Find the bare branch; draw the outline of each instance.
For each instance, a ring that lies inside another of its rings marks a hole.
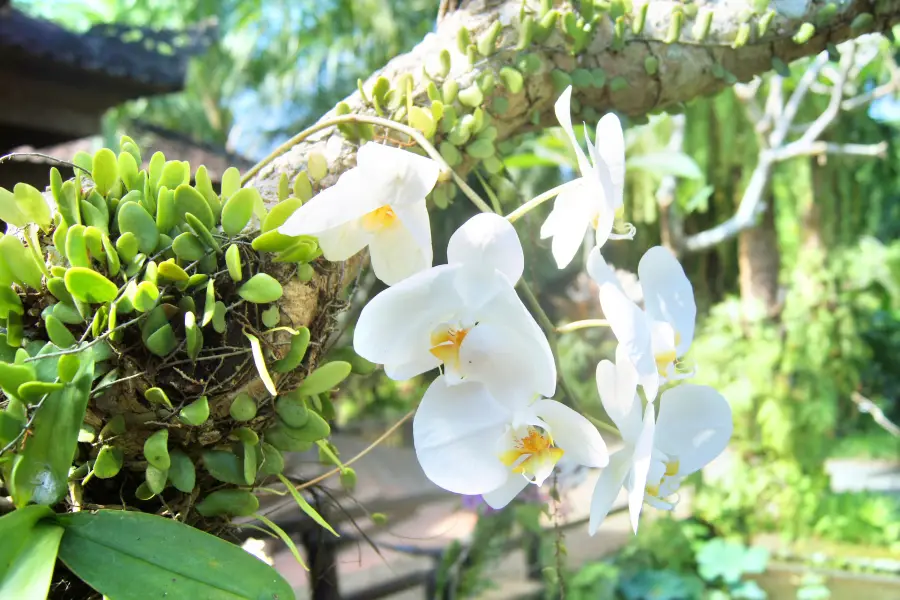
[[[888,146],[887,142],[883,141],[875,144],[844,144],[821,141],[809,143],[801,143],[799,140],[773,152],[773,160],[779,162],[802,156],[839,155],[885,158]]]
[[[827,154],[884,157],[888,145],[884,142],[876,144],[841,144],[817,140],[839,115],[842,105],[843,93],[855,56],[856,44],[852,44],[842,55],[838,70],[833,75],[834,79],[828,106],[803,133],[796,141],[784,144],[801,105],[828,60],[828,53],[821,53],[812,63],[785,104],[781,105],[782,81],[773,75],[763,119],[774,123],[774,128],[767,141],[763,139],[759,159],[736,212],[732,217],[710,229],[684,239],[683,248],[691,252],[703,251],[736,236],[742,231],[755,226],[757,217],[766,209],[763,200],[774,166],[779,162],[802,156],[814,156]],[[759,114],[753,108],[753,102],[745,101],[751,121]],[[757,132],[761,126],[757,120]]]
[[[843,89],[852,66],[856,50],[856,43],[851,43],[847,51],[841,55],[840,67],[833,84],[831,97],[826,108],[801,137],[798,141],[809,144],[820,137],[831,123],[836,119],[839,113],[843,96]]]
[[[876,423],[895,437],[900,437],[900,428],[886,417],[881,409],[872,401],[857,392],[851,393],[851,400],[856,404],[859,411],[865,413],[870,414]]]

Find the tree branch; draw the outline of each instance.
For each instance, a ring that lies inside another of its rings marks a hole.
[[[840,144],[817,140],[836,119],[842,107],[844,89],[854,62],[856,43],[851,43],[842,54],[838,70],[835,74],[828,106],[802,133],[796,141],[786,143],[786,139],[804,99],[829,59],[826,52],[821,53],[810,65],[785,104],[781,105],[782,88],[780,78],[773,75],[772,80],[778,84],[770,86],[763,123],[759,121],[759,111],[755,110],[746,94],[737,96],[749,106],[748,117],[752,120],[757,119],[757,131],[768,128],[769,123],[774,124],[769,136],[760,135],[761,148],[758,161],[735,214],[730,218],[714,227],[686,238],[683,244],[684,250],[694,252],[706,250],[736,236],[742,231],[755,226],[758,215],[765,210],[763,200],[775,164],[797,157],[829,154],[880,157],[885,155],[887,146],[885,142],[877,144]]]
[[[553,83],[556,70],[571,73],[576,69],[603,70],[607,83],[601,87],[577,87],[576,99],[600,112],[615,110],[630,115],[640,115],[723,89],[731,79],[722,75],[723,71],[741,81],[749,81],[753,76],[770,70],[774,57],[787,62],[822,51],[828,43],[838,43],[863,32],[849,27],[858,14],[874,14],[869,30],[884,31],[900,18],[900,0],[874,1],[850,0],[841,4],[836,15],[801,44],[792,39],[804,23],[817,22],[818,3],[807,2],[802,15],[775,14],[763,36],[756,35],[756,19],[751,23],[754,33],[745,45],[735,43],[748,8],[745,4],[727,0],[711,0],[693,17],[684,16],[681,30],[673,26],[674,14],[685,10],[682,2],[660,0],[648,3],[642,31],[636,35],[628,25],[621,38],[616,38],[614,21],[606,14],[597,22],[591,33],[594,37],[576,57],[571,54],[571,39],[562,33],[562,17],[546,41],[529,45],[524,51],[540,60],[540,70],[526,77],[524,89],[515,94],[498,84],[482,105],[489,110],[503,97],[506,110],[490,112],[491,124],[497,128],[497,143],[537,126],[555,124],[551,108],[559,92]],[[474,0],[444,16],[437,29],[407,54],[397,57],[362,86],[369,95],[378,75],[395,84],[404,74],[413,76],[414,104],[427,106],[427,80],[423,75],[423,65],[436,64],[443,49],[450,53],[452,67],[446,78],[465,88],[491,72],[497,81],[500,68],[516,66],[523,53],[515,49],[519,39],[521,0]],[[329,186],[338,175],[351,166],[355,147],[333,131],[324,131],[304,141],[263,169],[251,180],[269,202],[277,198],[277,185],[282,172],[293,178],[303,167],[311,150],[323,152],[330,137],[336,136],[339,152],[329,162],[329,177],[321,183]],[[466,26],[474,43],[497,21],[503,25],[493,53],[487,58],[476,57],[474,67],[457,46],[457,32]],[[352,113],[374,114],[372,104],[356,92],[344,100]],[[712,16],[706,36],[700,41],[694,38],[695,23],[710,11]],[[478,161],[468,156],[458,170],[464,174]],[[537,13],[538,2],[527,0],[527,11]],[[573,10],[567,4],[557,8],[564,13]],[[625,22],[634,21],[635,15],[628,15]]]

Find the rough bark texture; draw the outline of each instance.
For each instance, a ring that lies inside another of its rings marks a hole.
[[[570,72],[578,68],[602,68],[607,74],[606,86],[576,88],[576,99],[599,112],[614,111],[634,116],[656,111],[699,96],[714,93],[733,81],[728,73],[742,82],[771,69],[774,57],[786,62],[818,53],[830,43],[838,43],[864,32],[885,30],[899,18],[900,1],[845,1],[825,23],[822,11],[825,2],[772,2],[776,13],[763,36],[759,36],[760,15],[750,16],[752,3],[740,0],[717,0],[701,3],[696,17],[685,16],[676,41],[671,42],[673,9],[686,7],[680,2],[657,0],[649,3],[642,33],[632,33],[633,15],[626,15],[625,32],[620,44],[616,44],[613,21],[606,15],[595,27],[592,41],[575,57],[570,52],[571,45],[558,24],[546,42],[533,44],[520,53],[515,48],[519,36],[521,0],[475,0],[448,14],[436,29],[409,53],[397,57],[364,84],[367,93],[380,75],[395,83],[403,74],[413,75],[416,104],[428,105],[423,65],[435,64],[442,49],[449,50],[453,65],[447,79],[456,80],[463,89],[487,72],[498,72],[502,66],[514,65],[523,51],[540,57],[543,66],[538,73],[526,76],[524,91],[514,94],[498,85],[483,105],[500,96],[508,100],[508,108],[501,114],[492,114],[499,142],[535,127],[533,116],[536,112],[538,126],[555,124],[551,108],[558,94],[550,73],[555,69]],[[352,166],[355,145],[345,141],[336,130],[328,129],[307,138],[261,170],[252,180],[266,199],[275,199],[278,181],[283,173],[293,177],[303,169],[310,151],[321,151],[329,160],[329,175],[322,183],[329,186],[341,172]],[[469,28],[473,42],[497,20],[503,27],[494,53],[488,58],[479,57],[473,68],[457,46],[457,34],[461,27]],[[357,91],[345,100],[353,113],[375,114],[372,108]],[[709,30],[701,42],[694,38],[695,21],[708,9],[713,13]],[[794,39],[804,24],[818,23],[815,33],[801,44]],[[851,29],[854,19],[865,12],[875,16],[868,27]],[[749,25],[750,33],[747,43],[734,47],[743,21]],[[627,86],[614,92],[609,82],[618,76],[625,79]],[[562,13],[573,10],[569,4],[555,3]],[[469,158],[457,171],[464,172],[474,164]],[[657,69],[647,68],[648,60],[657,62]],[[528,8],[537,11],[537,3],[528,2]]]
[[[743,231],[738,235],[739,282],[742,310],[745,318],[750,319],[775,316],[778,312],[779,298],[780,255],[777,232],[775,228],[774,207],[771,201],[757,226]]]

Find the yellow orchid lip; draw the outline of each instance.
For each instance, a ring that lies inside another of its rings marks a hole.
[[[385,205],[367,213],[362,218],[362,227],[368,231],[373,232],[381,230],[393,224],[396,220],[397,216],[393,209],[389,205]]]
[[[533,427],[529,427],[526,435],[517,439],[513,448],[502,453],[499,458],[504,465],[511,467],[513,472],[532,476],[540,470],[551,470],[561,458],[564,453],[563,449],[556,447],[552,437],[549,433],[540,431]]]
[[[431,335],[431,344],[430,353],[441,361],[445,366],[458,371],[460,366],[460,361],[459,354],[461,345],[470,329],[450,327],[436,329]]]

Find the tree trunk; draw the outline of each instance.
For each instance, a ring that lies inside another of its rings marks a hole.
[[[777,232],[775,228],[775,221],[773,199],[769,192],[769,201],[758,226],[743,231],[738,235],[739,283],[743,317],[749,320],[776,316],[779,311],[779,287],[780,255]]]

